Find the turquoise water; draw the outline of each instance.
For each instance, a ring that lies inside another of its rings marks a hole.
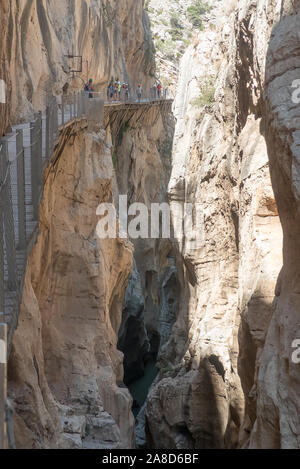
[[[145,402],[150,388],[157,375],[159,370],[156,366],[155,362],[148,362],[145,368],[145,373],[143,377],[132,383],[128,387],[132,396],[134,400],[133,413],[136,417]]]

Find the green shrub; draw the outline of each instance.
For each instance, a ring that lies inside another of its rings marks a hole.
[[[184,35],[183,33],[184,27],[181,22],[180,22],[176,13],[172,13],[170,20],[171,29],[169,31],[173,41],[182,40]]]
[[[171,18],[170,19],[170,24],[173,29],[183,29],[183,26],[179,20],[176,14],[172,14]]]
[[[172,41],[182,40],[183,38],[183,31],[179,29],[171,29],[170,31],[169,29],[170,36],[171,34]]]
[[[208,4],[207,3],[202,1],[203,0],[195,0],[195,1],[192,5],[187,8],[187,17],[194,27],[199,29],[202,30],[203,28],[202,16],[210,11],[211,11],[212,7]]]
[[[155,45],[157,50],[163,54],[168,60],[175,60],[174,45],[173,41],[172,40],[166,41],[160,39],[156,41]]]
[[[159,370],[162,376],[163,375],[168,375],[173,374],[175,370],[174,369],[170,364],[165,364],[161,362],[158,362],[157,365],[156,365]]]
[[[203,80],[200,87],[201,89],[201,93],[199,97],[194,99],[191,103],[192,105],[197,107],[200,108],[206,107],[207,110],[211,112],[215,101],[215,81],[214,77],[207,77],[203,79]]]
[[[115,149],[112,155],[113,166],[115,170],[116,168],[117,170],[118,165],[117,152]]]
[[[149,8],[150,0],[145,0],[145,4],[144,9],[147,11],[149,11]]]

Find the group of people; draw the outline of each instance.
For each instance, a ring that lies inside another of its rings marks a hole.
[[[108,86],[107,93],[108,100],[115,101],[120,101],[122,97],[123,97],[125,101],[129,101],[129,97],[130,91],[128,83],[124,82],[122,85],[119,79],[115,80],[112,78]],[[137,87],[137,96],[139,101],[141,101],[143,93],[143,88],[141,83],[139,83]]]
[[[152,94],[154,99],[161,99],[162,95],[162,91],[163,89],[161,82],[157,81],[152,88]]]
[[[128,83],[121,84],[120,80],[118,79],[115,80],[112,78],[108,86],[107,91],[107,99],[110,101],[120,101],[123,96],[125,101],[129,101],[129,95],[130,91]],[[163,90],[162,84],[158,80],[151,89],[151,94],[153,99],[161,99]],[[86,83],[84,89],[88,94],[89,98],[93,98],[94,94],[93,80],[94,79],[90,78],[88,83]],[[138,101],[141,102],[143,95],[143,87],[141,83],[138,83],[136,92],[137,94]]]
[[[115,82],[112,78],[108,86],[107,94],[108,100],[114,100],[116,101],[121,100],[121,94],[123,91],[125,100],[126,102],[129,98],[129,84],[124,82],[122,85],[120,81],[118,78]]]

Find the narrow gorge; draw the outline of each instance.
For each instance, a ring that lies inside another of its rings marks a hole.
[[[0,126],[2,141],[13,138],[20,125],[30,125],[39,110],[43,127],[47,127],[47,113],[54,96],[61,122],[53,152],[43,170],[43,191],[39,202],[37,226],[28,240],[28,256],[21,291],[18,325],[14,333],[7,368],[8,405],[13,417],[9,445],[18,449],[150,449],[176,450],[229,449],[300,449],[300,404],[299,241],[299,203],[300,57],[299,46],[300,0],[165,0],[1,0],[0,78],[5,84],[5,100],[0,99]],[[99,228],[111,207],[116,216],[115,225],[116,236],[100,237]],[[0,223],[6,225],[5,210],[1,191],[6,182],[0,166]],[[70,107],[74,95],[84,96],[86,114],[79,115],[78,101]],[[4,249],[3,272],[8,261],[8,240],[0,229]],[[126,214],[128,236],[120,235],[124,225],[124,203]],[[169,206],[169,233],[164,237],[165,222]],[[25,177],[34,176],[32,166],[24,169]],[[153,230],[154,212],[158,218]]]

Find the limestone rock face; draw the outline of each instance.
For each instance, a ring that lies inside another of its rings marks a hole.
[[[293,355],[297,350],[293,344],[297,340],[298,351],[300,342],[298,285],[299,273],[299,178],[298,174],[299,158],[299,101],[292,96],[297,89],[293,83],[300,75],[299,44],[297,40],[300,22],[300,2],[287,2],[281,16],[274,22],[268,46],[265,64],[264,105],[265,133],[270,161],[271,176],[284,234],[284,261],[282,270],[278,280],[272,315],[264,348],[261,354],[257,390],[258,399],[257,420],[251,438],[251,448],[300,448],[299,395],[300,391],[299,364]]]
[[[177,121],[173,151],[173,162],[169,193],[170,202],[174,207],[174,225],[178,206],[187,202],[200,206],[200,215],[192,224],[201,237],[196,246],[190,229],[178,236],[177,265],[182,266],[179,314],[167,347],[161,358],[160,375],[147,400],[146,417],[150,446],[168,448],[233,448],[239,446],[262,447],[298,447],[297,392],[296,367],[290,363],[291,340],[296,337],[296,314],[285,305],[291,298],[282,287],[283,277],[292,289],[292,273],[296,276],[295,245],[290,254],[295,267],[284,267],[277,290],[278,297],[273,304],[276,281],[282,266],[282,230],[269,173],[268,152],[271,160],[272,180],[280,210],[280,197],[276,192],[287,190],[287,181],[295,188],[291,173],[291,155],[297,144],[284,150],[292,135],[279,130],[288,128],[288,120],[296,111],[291,104],[291,116],[285,115],[285,108],[278,89],[285,84],[287,94],[290,84],[277,76],[287,72],[295,60],[296,30],[295,18],[290,18],[284,43],[292,59],[288,63],[280,38],[284,36],[284,26],[275,26],[281,16],[294,11],[290,4],[280,9],[281,2],[268,3],[263,1],[220,2],[216,28],[207,28],[199,37],[199,42],[189,48],[182,60],[174,112]],[[284,195],[286,219],[295,227],[296,209],[292,216],[286,205],[292,200]],[[263,102],[265,69],[267,78],[267,112]],[[289,160],[280,157],[286,150]],[[272,27],[274,36],[268,48]],[[286,421],[292,422],[291,429],[287,428]],[[279,110],[283,120],[277,117]]]
[[[39,236],[28,262],[21,314],[18,328],[15,335],[9,366],[10,373],[9,384],[10,395],[14,402],[16,415],[15,422],[16,441],[19,448],[72,447],[95,448],[110,447],[129,448],[133,446],[133,417],[131,413],[132,398],[123,384],[123,354],[117,350],[117,339],[122,317],[122,304],[132,266],[132,245],[121,239],[100,240],[95,232],[98,220],[96,212],[99,203],[112,201],[112,163],[110,150],[105,145],[104,134],[91,134],[83,130],[65,142],[64,151],[45,176],[45,192],[40,211]]]
[[[195,39],[200,28],[200,22],[206,25],[208,21],[212,24],[216,21],[213,8],[218,2],[218,0],[207,0],[202,4],[204,5],[203,14],[199,15],[199,22],[197,27],[193,25],[189,16],[188,9],[195,4],[195,0],[165,0],[163,4],[160,0],[148,0],[146,7],[151,23],[151,29],[156,50],[155,56],[157,76],[164,84],[172,87],[172,89],[176,88],[180,65],[180,60],[188,45]]]
[[[2,0],[0,7],[0,24],[1,28],[0,37],[1,42],[0,57],[0,78],[1,82],[0,97],[0,136],[2,137],[5,133],[9,124],[10,112],[11,111],[10,106],[6,105],[6,102],[10,103],[10,79],[8,61],[8,51],[5,46],[7,41],[9,10],[9,0]]]
[[[166,449],[235,448],[299,448],[299,366],[293,357],[295,339],[300,339],[299,320],[299,146],[299,102],[292,99],[293,81],[300,78],[299,40],[300,1],[224,0],[215,3],[213,28],[208,25],[185,53],[181,62],[174,112],[176,122],[172,167],[168,159],[173,135],[172,124],[157,110],[131,114],[100,132],[81,130],[65,140],[63,152],[45,176],[45,195],[40,211],[39,236],[28,262],[19,328],[16,332],[9,367],[9,394],[14,407],[17,446],[21,448],[131,448],[135,445],[132,399],[124,385],[123,356],[117,345],[126,353],[125,370],[129,382],[143,375],[147,359],[157,360],[158,375],[138,419],[137,445]],[[14,34],[9,73],[16,91],[13,116],[24,116],[44,104],[41,91],[49,89],[50,77],[58,86],[50,89],[57,94],[67,81],[65,51],[72,45],[90,61],[89,75],[93,75],[100,89],[112,74],[120,74],[133,83],[143,78],[147,84],[152,62],[148,21],[142,12],[142,1],[102,2],[92,0],[73,2],[44,1],[42,6],[26,0],[1,4],[4,15],[10,15],[11,28],[21,25],[24,42]],[[118,209],[118,195],[128,195],[128,203],[143,202],[149,209],[152,203],[165,202],[167,185],[177,240],[100,240],[96,234],[98,203],[113,202]],[[187,202],[195,206],[192,222],[183,232],[178,223],[180,211]],[[0,109],[2,130],[9,121]]]
[[[61,95],[63,87],[69,86],[70,90],[81,89],[89,77],[93,77],[96,91],[105,91],[111,76],[129,82],[134,88],[138,81],[142,81],[146,90],[149,78],[149,73],[153,68],[152,45],[148,19],[143,10],[143,0],[135,0],[110,1],[104,0],[80,0],[52,1],[12,0],[6,14],[10,30],[9,41],[6,46],[13,90],[11,107],[13,119],[28,118],[34,109],[39,110],[44,108],[48,94]],[[73,62],[66,57],[70,54],[82,56],[82,73],[76,73],[73,80],[71,70],[80,70],[79,61]]]

